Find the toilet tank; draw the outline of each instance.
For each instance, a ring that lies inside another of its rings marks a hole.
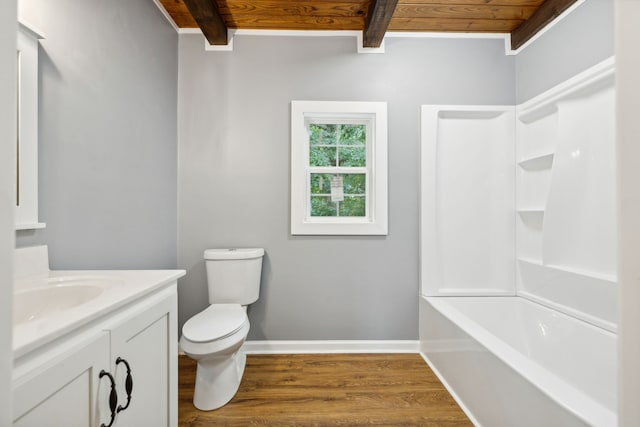
[[[240,248],[236,249],[208,249],[204,253],[207,275],[209,304],[218,304],[227,303],[245,305],[255,302],[259,296],[262,263],[264,248]]]

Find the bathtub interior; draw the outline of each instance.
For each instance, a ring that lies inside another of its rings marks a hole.
[[[495,298],[475,297],[458,304],[464,297],[422,297],[420,311],[420,330],[421,352],[426,361],[446,386],[475,425],[497,427],[505,426],[536,427],[544,425],[559,426],[587,426],[612,427],[616,425],[615,396],[604,396],[597,382],[572,383],[563,372],[562,377],[528,356],[541,350],[535,348],[539,343],[524,340],[514,343],[504,342],[504,332],[500,338],[484,326],[495,327],[495,310],[518,311],[521,304],[532,306],[530,312],[522,311],[522,316],[532,317],[531,322],[515,322],[504,318],[499,328],[502,332],[529,329],[535,316],[546,318],[548,309],[519,297],[499,297]],[[579,366],[572,371],[588,375],[592,372],[606,382],[615,377],[615,367],[591,350],[575,360],[571,361]],[[576,325],[566,325],[565,330],[587,328],[586,334],[597,340],[597,334],[609,335],[604,342],[614,334],[561,314],[562,320]],[[463,311],[470,306],[475,307],[468,313]],[[517,334],[506,332],[512,337]],[[533,330],[529,335],[537,335]]]
[[[430,304],[449,318],[455,319],[458,326],[485,346],[508,360],[523,358],[542,368],[611,411],[615,411],[616,401],[616,335],[610,332],[554,310],[520,297],[457,297],[455,298],[429,298]],[[505,354],[506,346],[520,354],[515,358]],[[521,370],[536,369],[532,367],[521,367]],[[528,375],[535,381],[536,375]]]

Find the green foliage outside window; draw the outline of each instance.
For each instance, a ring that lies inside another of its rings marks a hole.
[[[344,194],[349,194],[356,195],[354,194],[364,195],[366,190],[366,174],[342,174],[344,186],[343,185]],[[330,187],[331,178],[335,174],[319,174],[311,173],[311,195],[329,195],[331,191],[331,185]]]
[[[332,202],[330,196],[311,196],[311,216],[336,216],[337,210],[337,202]]]
[[[332,166],[355,167],[366,167],[366,125],[342,124],[309,124],[310,148],[310,166],[321,167]]]
[[[309,167],[366,167],[366,124],[318,124],[314,123],[309,125]],[[342,173],[344,200],[333,202],[331,198],[331,178],[337,174],[329,174],[311,173],[310,180],[310,192],[311,216],[341,216],[362,217],[366,216],[366,173]]]
[[[343,202],[340,202],[339,209],[339,216],[364,217],[366,213],[365,201],[365,197],[361,196],[355,196],[353,197],[345,196]]]
[[[366,145],[366,126],[363,124],[314,124],[309,124],[310,142],[311,145]]]
[[[311,206],[312,216],[320,216],[363,217],[366,215],[365,196],[346,196],[342,202],[332,202],[330,196],[311,196]]]

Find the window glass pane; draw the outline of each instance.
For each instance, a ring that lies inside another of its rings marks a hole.
[[[344,194],[365,194],[366,188],[366,174],[343,174],[344,188]]]
[[[331,198],[331,179],[338,174],[320,174],[312,173],[310,177],[311,194],[310,198],[311,204],[311,212],[310,216],[314,217],[323,216],[339,216],[364,217],[366,213],[366,174],[342,174],[344,199],[340,201],[333,202]]]
[[[309,161],[310,166],[336,166],[336,148],[332,147],[326,147],[310,146]]]
[[[331,190],[331,186],[330,181],[333,175],[329,174],[318,174],[312,173],[310,178],[311,190],[311,194],[330,194]]]
[[[335,145],[338,134],[338,125],[332,124],[314,124],[309,124],[309,136],[311,145]]]
[[[339,147],[339,166],[354,167],[366,167],[366,147],[362,146],[362,147],[355,146],[357,147]]]
[[[331,202],[330,196],[311,196],[311,216],[337,216],[337,203]]]
[[[343,188],[344,194],[354,194],[363,195],[366,191],[366,174],[342,174],[343,180]],[[311,173],[310,180],[311,189],[310,193],[316,195],[324,194],[326,195],[331,193],[331,179],[335,174],[325,174]]]
[[[365,197],[361,196],[345,196],[344,200],[339,203],[339,216],[349,217],[364,217],[366,212],[365,207]]]
[[[366,125],[362,124],[356,125],[339,125],[339,144],[344,145],[366,145]]]

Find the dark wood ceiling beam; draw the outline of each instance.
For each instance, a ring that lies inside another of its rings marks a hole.
[[[365,25],[363,32],[363,47],[377,48],[380,47],[396,7],[398,0],[371,0]]]
[[[228,45],[228,40],[227,27],[215,0],[184,0],[184,2],[206,38],[211,45]]]
[[[525,43],[537,33],[577,1],[578,0],[546,0],[528,19],[511,32],[511,47],[513,50],[517,49]]]

